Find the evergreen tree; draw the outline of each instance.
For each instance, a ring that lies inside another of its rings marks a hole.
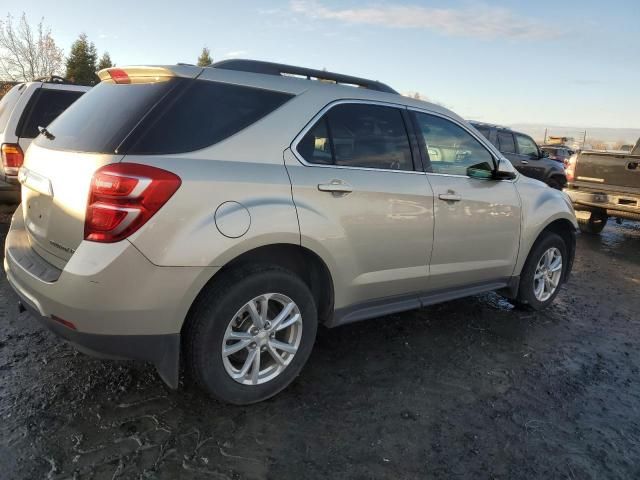
[[[89,42],[86,34],[82,33],[76,41],[72,45],[70,53],[66,63],[66,77],[78,84],[83,85],[94,85],[97,79],[95,74],[96,70],[97,52],[94,44]]]
[[[213,60],[210,54],[210,50],[206,47],[203,47],[202,51],[197,61],[197,65],[203,67],[210,66],[213,62]]]
[[[98,63],[97,67],[97,71],[99,71],[103,69],[110,68],[115,66],[112,61],[108,52],[104,52]]]

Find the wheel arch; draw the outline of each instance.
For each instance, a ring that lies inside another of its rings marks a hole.
[[[548,223],[539,231],[534,240],[530,245],[525,255],[522,256],[522,260],[519,264],[519,273],[526,262],[535,246],[547,232],[555,233],[562,238],[567,248],[568,264],[563,275],[563,281],[568,281],[575,257],[576,241],[576,228],[573,222],[567,218],[561,217],[553,220]]]
[[[186,328],[191,311],[202,295],[205,290],[210,288],[217,283],[223,281],[234,271],[248,265],[275,265],[290,271],[302,279],[309,288],[315,300],[318,310],[318,323],[325,323],[330,319],[333,313],[334,295],[334,289],[333,280],[329,269],[319,255],[307,248],[294,244],[281,243],[261,246],[244,252],[231,259],[210,278],[199,291],[191,305],[182,326],[182,332]]]

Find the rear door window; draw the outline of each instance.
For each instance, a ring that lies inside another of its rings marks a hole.
[[[4,132],[9,119],[14,108],[22,94],[25,89],[25,84],[21,84],[13,87],[8,93],[4,95],[0,101],[0,133]]]
[[[503,153],[516,153],[515,143],[514,141],[513,134],[509,132],[498,132],[497,139],[498,137],[498,149]]]
[[[80,91],[74,91],[40,88],[31,98],[19,123],[17,128],[16,135],[22,138],[34,138],[39,135],[38,127],[46,127],[73,103],[86,92]]]
[[[297,146],[298,151],[308,163],[331,164],[338,166],[392,170],[413,171],[414,167],[409,139],[401,111],[393,107],[363,104],[341,104],[332,108],[303,138]]]

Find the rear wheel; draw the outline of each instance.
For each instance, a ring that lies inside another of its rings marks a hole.
[[[266,399],[278,393],[292,382],[305,364],[312,350],[317,328],[317,312],[313,297],[307,286],[294,274],[278,267],[260,267],[236,272],[201,295],[193,310],[185,336],[185,357],[187,369],[196,383],[211,395],[223,401],[236,404],[249,404]]]
[[[564,272],[567,267],[567,248],[562,238],[554,232],[546,232],[536,243],[528,257],[521,274],[517,303],[535,310],[543,309],[549,305],[558,293],[564,278]]]
[[[589,234],[600,234],[606,225],[608,220],[608,216],[602,212],[595,211],[591,213],[586,217],[577,216],[578,224],[581,232]]]

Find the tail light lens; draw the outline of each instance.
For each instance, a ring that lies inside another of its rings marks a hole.
[[[118,163],[100,168],[93,174],[85,219],[84,234],[85,240],[106,243],[117,242],[129,236],[141,227],[168,201],[181,185],[181,179],[173,173],[155,167],[132,163]]]
[[[577,161],[577,154],[573,154],[569,159],[565,167],[565,174],[568,182],[574,181],[576,163]]]
[[[5,175],[18,175],[18,172],[24,161],[24,154],[19,144],[7,143],[1,144],[1,154]]]

